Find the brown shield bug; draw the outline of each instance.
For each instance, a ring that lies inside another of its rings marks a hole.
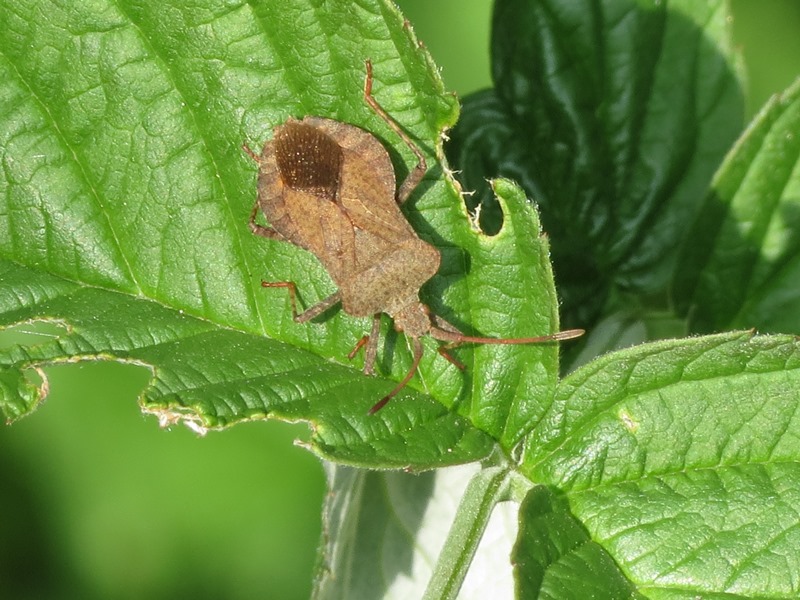
[[[387,123],[419,160],[398,189],[392,164],[386,149],[372,134],[356,126],[321,117],[306,116],[301,121],[291,118],[274,129],[273,139],[265,144],[259,156],[244,145],[245,150],[259,165],[258,198],[250,216],[249,225],[253,234],[291,243],[313,253],[327,270],[339,290],[301,313],[296,310],[296,289],[293,282],[262,282],[263,287],[285,287],[289,291],[294,321],[300,323],[309,321],[337,303],[351,316],[373,318],[372,332],[361,339],[349,357],[366,345],[364,372],[372,375],[376,357],[381,312],[393,317],[395,329],[410,338],[413,348],[413,364],[401,382],[369,410],[370,415],[377,412],[410,381],[418,367],[423,351],[420,339],[424,334],[448,343],[439,351],[458,367],[463,368],[445,349],[461,343],[504,344],[524,344],[560,341],[581,336],[584,330],[570,330],[537,337],[502,339],[467,336],[442,318],[432,314],[419,299],[419,288],[437,273],[440,262],[439,250],[418,237],[399,208],[422,179],[427,169],[423,153],[372,96],[372,64],[367,60],[363,100]],[[260,208],[270,226],[259,225],[255,221]]]

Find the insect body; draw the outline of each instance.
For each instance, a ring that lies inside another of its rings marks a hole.
[[[244,148],[259,163],[258,198],[250,217],[249,227],[257,235],[289,242],[313,253],[327,270],[338,291],[300,314],[296,311],[295,288],[293,282],[262,282],[263,287],[285,287],[289,290],[295,322],[306,322],[340,301],[344,312],[354,316],[373,316],[371,335],[363,337],[353,352],[366,345],[364,372],[370,374],[374,369],[381,312],[392,316],[396,330],[404,332],[412,341],[414,358],[408,374],[393,390],[370,409],[370,413],[378,412],[413,376],[423,355],[419,337],[427,335],[452,344],[467,342],[502,344],[523,344],[571,339],[582,334],[583,330],[572,330],[541,337],[501,339],[464,336],[455,326],[432,314],[419,300],[419,288],[437,273],[441,256],[436,248],[419,238],[399,208],[424,176],[426,164],[423,154],[371,95],[372,67],[368,60],[364,94],[365,102],[398,134],[419,160],[397,191],[394,170],[387,151],[373,135],[355,126],[325,118],[308,116],[301,120],[291,119],[274,129],[274,138],[265,144],[260,156]],[[254,221],[260,207],[270,226],[259,225]],[[444,356],[457,364],[446,352],[440,350]]]

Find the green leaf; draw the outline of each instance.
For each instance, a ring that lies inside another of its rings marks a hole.
[[[543,486],[531,489],[520,508],[520,529],[513,555],[517,584],[517,598],[601,598],[611,600],[642,598],[631,583],[627,581],[606,551],[589,537],[587,532],[569,511],[568,507]]]
[[[608,553],[628,579],[650,598],[687,598],[725,592],[737,597],[796,597],[800,563],[796,550],[800,528],[796,507],[800,501],[800,458],[798,390],[800,386],[800,343],[792,336],[754,336],[746,331],[713,336],[658,342],[606,355],[566,377],[560,385],[550,412],[530,435],[521,468],[533,480],[558,489],[573,515],[579,519],[591,539]]]
[[[464,173],[464,187],[476,190],[483,214],[492,215],[491,200],[483,179],[500,175],[514,178],[541,207],[544,228],[552,238],[554,265],[564,302],[565,322],[584,326],[597,316],[611,286],[652,294],[663,289],[675,263],[677,243],[724,154],[741,129],[743,103],[730,36],[730,17],[725,0],[653,2],[626,0],[499,0],[495,5],[492,37],[494,90],[482,92],[465,100],[464,114],[453,135],[447,154]]]
[[[675,275],[673,297],[681,312],[689,317],[692,330],[706,332],[738,327],[756,327],[764,331],[800,331],[800,236],[800,92],[799,80],[784,93],[775,97],[766,105],[726,159],[715,179],[702,210],[688,237]]]
[[[260,280],[297,282],[301,304],[309,306],[332,292],[332,283],[315,257],[289,244],[253,237],[246,223],[256,195],[255,164],[240,148],[244,139],[257,148],[288,116],[323,115],[363,127],[387,144],[400,180],[414,161],[410,151],[363,100],[364,60],[374,63],[376,98],[422,147],[432,168],[403,210],[421,236],[439,247],[443,257],[441,272],[420,293],[434,311],[469,333],[501,337],[544,335],[557,328],[556,302],[546,248],[535,213],[511,184],[496,184],[509,213],[506,230],[492,239],[474,230],[459,193],[437,164],[442,130],[458,116],[454,97],[445,94],[431,61],[391,2],[383,0],[320,4],[311,0],[281,0],[234,7],[219,2],[67,5],[30,0],[0,5],[6,26],[0,29],[0,145],[4,167],[0,181],[0,258],[3,270],[0,318],[5,326],[33,320],[60,322],[68,332],[50,344],[18,348],[2,354],[3,409],[9,420],[25,414],[43,398],[45,388],[30,371],[55,362],[92,359],[132,361],[152,368],[155,380],[142,396],[142,406],[168,423],[180,419],[202,430],[260,418],[310,421],[314,428],[313,449],[331,460],[377,467],[404,466],[421,469],[483,458],[497,440],[509,451],[550,401],[557,371],[557,347],[462,347],[453,352],[467,367],[464,373],[438,355],[430,339],[417,379],[373,419],[364,413],[395,384],[339,365],[368,329],[368,322],[332,309],[315,323],[293,323],[285,291],[261,289]],[[412,362],[405,341],[384,324],[378,370],[397,382]]]
[[[533,336],[558,329],[558,302],[553,282],[547,238],[542,234],[536,210],[527,202],[521,188],[506,180],[496,180],[491,183],[499,205],[506,216],[503,229],[496,236],[476,235],[471,231],[453,232],[461,246],[469,251],[468,287],[455,290],[461,297],[454,297],[453,304],[470,306],[470,322],[487,324],[479,333],[496,333],[494,337]],[[469,418],[478,427],[496,437],[505,449],[513,448],[549,406],[558,377],[558,344],[510,346],[477,345],[474,350],[474,363],[469,372],[471,390],[473,395]],[[516,328],[508,330],[513,314],[527,329]]]
[[[67,325],[69,332],[45,343],[0,350],[1,409],[9,421],[23,415],[45,396],[43,388],[24,383],[25,396],[6,383],[26,376],[29,369],[62,362],[109,359],[150,366],[154,377],[140,399],[144,412],[157,415],[164,426],[182,420],[200,432],[251,420],[274,418],[290,421],[307,421],[314,426],[310,448],[322,456],[342,462],[383,468],[413,465],[419,469],[480,459],[491,451],[494,442],[463,419],[422,394],[410,394],[413,404],[412,423],[366,415],[369,404],[361,399],[379,397],[392,384],[376,378],[365,378],[355,370],[326,361],[311,353],[263,336],[239,332],[166,308],[155,302],[119,293],[83,286],[0,261],[0,298],[7,307],[14,295],[18,298],[16,309],[0,314],[0,323],[56,320]],[[341,390],[351,390],[346,397]]]

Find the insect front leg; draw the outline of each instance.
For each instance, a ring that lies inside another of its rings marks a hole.
[[[250,214],[248,225],[252,233],[265,238],[286,241],[284,236],[283,236],[271,227],[261,225],[256,222],[256,218],[261,205],[256,201]]]
[[[241,149],[247,154],[257,163],[260,165],[261,159],[259,155],[255,152],[245,143],[243,143]]]
[[[418,159],[418,163],[409,173],[397,192],[397,204],[403,204],[423,178],[427,169],[425,157],[420,149],[402,129],[398,123],[382,108],[372,94],[373,73],[371,60],[365,60],[366,72],[364,87],[364,99],[377,115],[382,118],[410,149]]]
[[[272,228],[267,226],[263,226],[257,223],[256,220],[260,207],[258,199],[252,209],[249,217],[248,226],[253,234],[270,239],[276,239],[285,241],[285,237]],[[261,165],[261,158],[246,143],[242,145],[242,150],[252,158],[257,164]]]
[[[289,293],[293,319],[297,323],[304,323],[318,316],[337,303],[342,299],[339,291],[338,291],[300,313],[297,312],[296,299],[296,286],[294,282],[272,282],[262,281],[261,286],[266,288],[279,287],[288,289]]]

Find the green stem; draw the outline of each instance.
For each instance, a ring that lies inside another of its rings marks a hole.
[[[482,470],[475,475],[468,485],[424,596],[422,600],[454,600],[457,596],[496,503],[508,498],[508,488],[510,481],[510,470],[506,467],[489,467]]]

